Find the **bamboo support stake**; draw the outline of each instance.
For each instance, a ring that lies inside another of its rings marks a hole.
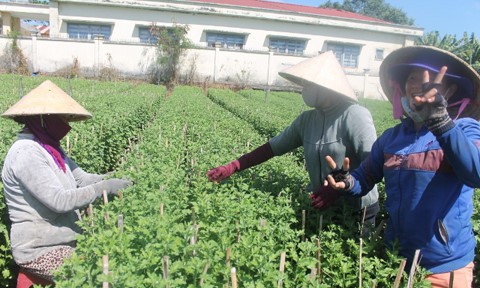
[[[102,191],[103,197],[104,205],[107,205],[108,203],[108,196],[106,190],[104,190]],[[109,220],[109,216],[107,212],[105,212],[104,216],[105,222],[108,222]]]
[[[406,265],[406,261],[407,260],[403,259],[400,264],[399,270],[398,270],[396,278],[394,284],[393,288],[398,288],[400,284],[404,270],[404,269]]]
[[[240,233],[239,223],[238,221],[236,222],[237,226],[236,224],[237,234],[237,243],[240,243],[241,238]]]
[[[94,225],[93,210],[93,205],[90,203],[88,206],[86,211],[88,216],[90,219],[90,225],[92,226]]]
[[[376,288],[377,284],[375,278],[372,282],[372,284],[371,288]]]
[[[163,216],[164,212],[164,203],[161,203],[160,206],[160,215]]]
[[[304,210],[302,210],[302,242],[306,241],[305,240],[305,236],[306,232],[305,233],[306,217],[306,211]]]
[[[359,249],[359,288],[362,288],[362,263],[363,245],[363,240],[364,239],[360,238]],[[363,227],[363,224],[362,225]]]
[[[168,256],[164,256],[163,259],[163,277],[166,281],[167,280],[169,275],[168,276],[169,262],[169,258]]]
[[[207,262],[203,270],[202,276],[199,282],[199,286],[203,286],[204,278],[204,277],[207,273],[209,268],[210,263]]]
[[[229,269],[231,265],[230,259],[231,257],[231,249],[229,246],[226,250],[226,265]]]
[[[318,275],[319,279],[319,283],[321,283],[322,270],[321,265],[321,246],[320,239],[317,239],[316,242],[317,250],[316,254],[317,262],[317,270],[316,274]]]
[[[227,269],[229,269],[230,271],[231,265],[231,260],[230,262],[231,254],[231,248],[229,247],[227,247],[226,252],[226,265]],[[225,288],[229,288],[229,285],[228,280],[225,284]]]
[[[237,288],[237,284],[236,271],[235,267],[232,267],[231,270],[232,287],[233,288]]]
[[[105,275],[109,275],[109,272],[108,255],[104,255],[102,259],[103,265],[103,274]],[[109,288],[109,283],[107,281],[103,281],[102,286],[102,288]]]
[[[366,210],[367,207],[364,207],[363,209],[362,218],[360,230],[360,235],[363,235],[363,229],[365,224]]]
[[[282,252],[280,256],[280,267],[279,265],[280,277],[281,277],[278,281],[277,287],[282,287],[283,281],[284,272],[285,268],[285,264],[286,252]]]
[[[378,239],[379,236],[381,231],[385,228],[386,223],[385,220],[382,220],[376,230],[374,234],[373,239]]]
[[[320,214],[319,221],[319,231],[318,235],[320,236],[323,229],[323,214]]]
[[[67,153],[70,157],[71,155],[71,151],[70,142],[70,138],[68,134],[66,137],[66,143]]]
[[[420,251],[418,248],[415,252],[414,257],[412,261],[412,265],[410,269],[409,277],[408,279],[407,288],[413,288],[414,276],[415,275],[418,262],[419,255]]]
[[[315,279],[317,275],[317,271],[316,267],[312,267],[310,270],[309,278],[311,281],[315,281],[313,280]]]
[[[119,229],[120,233],[123,233],[123,224],[124,222],[123,215],[121,214],[118,215],[117,225]]]

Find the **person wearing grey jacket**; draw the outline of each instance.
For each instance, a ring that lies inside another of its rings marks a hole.
[[[366,227],[361,234],[368,235],[371,227],[375,225],[376,216],[379,211],[378,195],[377,186],[373,187],[370,192],[360,198],[346,197],[340,197],[341,193],[334,190],[328,195],[322,195],[320,200],[317,191],[323,187],[323,181],[331,171],[325,160],[325,155],[332,153],[337,156],[350,157],[353,166],[359,165],[363,159],[368,157],[372,145],[376,139],[376,131],[371,114],[366,108],[359,105],[355,94],[340,64],[332,51],[328,51],[299,63],[280,72],[281,76],[302,87],[302,98],[307,106],[314,108],[303,112],[282,132],[252,151],[227,164],[216,167],[207,171],[206,175],[210,181],[220,182],[228,178],[235,173],[263,163],[274,157],[282,155],[303,146],[305,163],[310,181],[306,188],[311,200],[311,206],[322,211],[335,207],[332,212],[343,211],[343,203],[347,204],[348,210],[357,211],[358,221]],[[336,224],[342,225],[346,223],[339,220]]]
[[[5,198],[11,223],[10,239],[14,261],[24,270],[53,282],[53,273],[74,250],[76,236],[82,231],[76,223],[80,218],[79,209],[85,207],[106,192],[114,195],[131,185],[131,181],[120,179],[105,179],[105,175],[90,174],[84,171],[64,153],[60,146],[60,141],[70,130],[69,121],[78,121],[90,118],[91,114],[50,81],[46,81],[26,95],[1,116],[13,119],[24,126],[7,153],[2,170],[2,177]]]

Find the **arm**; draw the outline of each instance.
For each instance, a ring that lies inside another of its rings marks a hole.
[[[469,118],[465,118],[457,121],[454,127],[443,134],[437,135],[437,139],[444,152],[445,157],[450,165],[451,165],[457,176],[462,182],[471,187],[480,188],[480,125],[478,121]]]
[[[274,157],[272,149],[268,142],[248,153],[243,155],[239,158],[226,165],[217,167],[208,171],[207,176],[210,181],[218,182],[223,180],[229,177],[236,172],[241,171],[260,164]]]
[[[297,128],[301,121],[301,115],[294,122],[281,133],[273,138],[268,142],[264,144],[252,151],[231,162],[228,164],[211,169],[206,174],[209,180],[215,182],[219,182],[229,177],[236,172],[241,171],[265,162],[277,155],[281,155],[294,148],[301,146],[301,142],[299,142],[298,132]],[[290,139],[296,139],[296,141],[290,141]]]
[[[69,158],[66,159],[67,164],[70,168],[77,184],[77,187],[84,187],[98,182],[105,179],[105,175],[101,175],[88,173],[86,172],[77,165],[74,161]]]

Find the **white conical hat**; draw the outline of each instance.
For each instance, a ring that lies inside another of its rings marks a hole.
[[[24,96],[16,103],[5,112],[2,115],[2,117],[13,118],[20,116],[55,114],[65,116],[68,121],[79,121],[88,119],[92,117],[91,113],[90,113],[65,92],[49,80],[44,81],[44,82]]]
[[[357,101],[356,94],[348,81],[343,69],[332,51],[328,51],[319,55],[303,61],[280,72],[279,75],[296,84],[302,86],[306,83],[310,83],[332,91],[337,94],[342,95],[352,100]]]

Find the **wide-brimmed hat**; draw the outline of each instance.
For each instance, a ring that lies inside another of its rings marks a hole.
[[[44,81],[44,82],[24,96],[16,103],[5,112],[4,112],[1,117],[12,118],[23,116],[55,114],[64,116],[67,121],[79,121],[88,119],[92,117],[91,113],[84,108],[65,92],[49,80]]]
[[[408,46],[396,50],[390,53],[382,62],[379,73],[381,86],[385,94],[394,107],[394,112],[401,110],[401,106],[397,89],[399,89],[403,92],[407,76],[414,67],[438,73],[442,66],[447,66],[447,72],[443,78],[457,84],[457,91],[448,101],[450,105],[467,98],[470,101],[458,117],[471,117],[476,119],[480,119],[480,82],[480,75],[473,68],[460,58],[453,53],[431,46]],[[457,116],[461,105],[455,105],[447,107],[451,116]]]
[[[279,75],[298,85],[303,86],[307,83],[313,84],[325,89],[329,90],[339,95],[346,97],[351,100],[357,101],[356,94],[348,81],[343,69],[332,51],[327,51],[317,56],[310,58],[299,63],[280,72]]]

